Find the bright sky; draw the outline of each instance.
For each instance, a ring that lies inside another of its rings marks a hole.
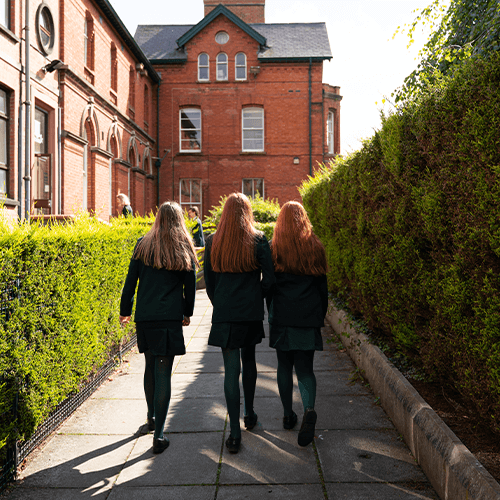
[[[380,129],[380,113],[384,96],[389,98],[394,89],[401,85],[404,79],[417,65],[416,56],[425,39],[425,35],[419,34],[415,44],[408,50],[408,37],[399,33],[393,41],[392,37],[398,26],[411,23],[416,16],[413,11],[420,10],[430,4],[432,0],[266,0],[266,23],[326,22],[333,57],[330,62],[325,62],[323,82],[339,86],[343,99],[341,105],[341,147],[343,155],[359,149],[363,138],[370,137],[375,129]],[[204,16],[203,0],[164,1],[152,0],[111,0],[113,6],[133,36],[138,24],[197,24]],[[391,106],[386,102],[384,109],[388,111]]]

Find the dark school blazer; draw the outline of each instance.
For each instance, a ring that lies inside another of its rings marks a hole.
[[[193,228],[193,240],[196,247],[203,247],[205,246],[205,242],[202,224],[200,219],[196,217],[196,227]]]
[[[270,248],[266,238],[263,234],[256,237],[255,248],[255,256],[260,267],[254,271],[239,273],[218,273],[213,270],[211,264],[211,250],[213,235],[208,236],[206,240],[204,263],[204,275],[207,293],[213,305],[212,323],[222,323],[260,321],[264,320],[264,299],[274,283],[274,268]]]
[[[172,271],[164,269],[158,269],[145,265],[142,261],[131,258],[130,264],[121,297],[120,308],[120,316],[131,316],[136,286],[138,280],[137,302],[134,321],[138,322],[147,321],[162,321],[167,320],[182,321],[184,316],[189,317],[193,316],[196,288],[196,275],[193,267],[193,271]]]
[[[279,272],[275,273],[276,284],[266,299],[269,316],[269,323],[273,325],[300,327],[324,327],[324,319],[327,312],[328,302],[328,292],[326,275],[317,276],[305,275],[297,275]]]

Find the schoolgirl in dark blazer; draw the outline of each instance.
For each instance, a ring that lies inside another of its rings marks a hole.
[[[294,365],[296,373],[304,409],[302,425],[298,435],[298,445],[305,446],[310,443],[314,436],[317,415],[314,409],[316,394],[316,380],[313,370],[314,351],[323,349],[321,331],[327,310],[328,294],[326,275],[326,257],[323,245],[312,231],[312,226],[302,205],[296,202],[288,202],[282,208],[276,224],[271,246],[275,272],[276,283],[267,299],[270,328],[270,346],[276,349],[278,360],[278,387],[284,410],[283,427],[290,430],[297,424],[297,416],[292,408],[293,372]]]
[[[226,442],[226,446],[231,453],[237,453],[241,444],[239,375],[241,369],[240,358],[241,349],[242,379],[244,398],[244,419],[245,427],[250,430],[256,425],[258,417],[254,410],[253,405],[257,374],[255,355],[255,345],[261,342],[265,336],[263,327],[264,309],[264,299],[274,282],[273,265],[269,245],[265,236],[254,228],[252,209],[248,198],[240,193],[233,193],[227,198],[216,233],[206,238],[204,265],[204,274],[207,293],[213,305],[212,325],[208,343],[222,348],[225,369],[224,390],[230,422],[230,435]]]
[[[189,325],[193,313],[196,288],[196,273],[197,259],[191,237],[185,225],[182,209],[176,202],[167,202],[160,207],[152,229],[142,238],[138,240],[131,260],[120,303],[120,322],[125,323],[130,321],[136,287],[139,281],[135,317],[139,353],[144,353],[146,362],[144,381],[144,389],[148,408],[147,421],[147,430],[154,431],[153,446],[153,453],[161,453],[169,446],[169,440],[162,435],[169,405],[171,390],[170,381],[174,356],[185,354],[185,348],[182,327]]]

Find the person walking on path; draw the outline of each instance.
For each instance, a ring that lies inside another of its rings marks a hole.
[[[164,426],[171,397],[171,372],[175,355],[186,354],[182,326],[188,326],[193,313],[196,289],[196,269],[198,265],[195,251],[190,234],[185,224],[182,208],[176,202],[166,202],[161,205],[152,228],[146,235],[138,240],[131,259],[121,298],[120,309],[120,320],[123,325],[130,321],[136,287],[139,280],[135,317],[138,349],[145,357],[144,389],[147,406],[147,430],[154,431],[153,446],[153,453],[161,453],[168,447],[169,441],[163,434]]]
[[[205,249],[204,272],[207,293],[213,305],[212,323],[208,344],[221,347],[224,361],[224,391],[230,423],[230,435],[225,443],[230,453],[237,453],[241,445],[239,376],[241,370],[244,396],[244,422],[246,429],[251,430],[256,425],[258,418],[253,406],[257,375],[255,355],[255,347],[265,336],[263,327],[264,311],[264,299],[274,282],[273,265],[269,244],[264,234],[255,229],[252,209],[248,198],[240,193],[233,193],[227,198],[217,230],[214,234],[207,237]]]
[[[202,223],[199,217],[199,211],[198,207],[194,206],[188,209],[188,214],[190,218],[196,222],[196,226],[193,229],[193,239],[195,247],[205,247],[205,242],[203,230]]]
[[[121,193],[120,192],[117,196],[117,207],[120,211],[121,208],[121,215],[125,216],[126,217],[133,217],[133,211],[129,198],[125,194]]]
[[[297,422],[297,414],[292,410],[293,368],[295,366],[304,412],[302,423],[298,436],[298,445],[307,446],[314,438],[317,415],[314,409],[316,394],[316,380],[313,370],[314,350],[323,350],[321,331],[328,306],[328,294],[326,274],[327,267],[325,250],[319,238],[313,233],[311,224],[304,208],[300,203],[292,201],[284,204],[277,220],[271,245],[276,283],[267,299],[270,329],[270,347],[275,348],[278,360],[277,380],[280,396],[284,409],[283,428],[292,430]]]

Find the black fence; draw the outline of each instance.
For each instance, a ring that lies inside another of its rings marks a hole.
[[[17,469],[24,459],[49,436],[86,400],[91,396],[115,369],[122,360],[122,356],[132,349],[137,344],[135,335],[126,343],[121,345],[113,357],[109,359],[93,377],[76,393],[71,395],[58,405],[43,423],[37,429],[29,440],[7,443],[0,448],[0,494],[4,489],[15,477]],[[18,423],[18,409],[19,393],[14,391],[12,407],[0,414],[0,422],[11,423]],[[8,308],[3,308],[4,300],[0,300],[0,314],[8,314]]]

